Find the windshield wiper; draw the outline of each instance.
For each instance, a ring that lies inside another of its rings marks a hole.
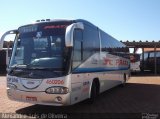
[[[56,68],[52,67],[54,68],[50,67],[42,67],[39,65],[27,64],[26,67],[28,69],[32,69],[43,70],[56,71],[65,71],[61,68]]]
[[[13,68],[15,67],[18,68],[26,68],[26,65],[24,64],[16,64],[12,66],[10,67]]]
[[[33,65],[29,64],[28,66],[27,64],[27,69],[38,70],[49,71],[56,74],[57,75],[61,75],[59,74],[65,70],[61,68],[57,68],[45,67],[40,67],[40,65]]]
[[[9,68],[7,72],[10,73],[12,73],[15,69],[20,68],[26,68],[26,65],[20,64],[16,64],[10,67]]]

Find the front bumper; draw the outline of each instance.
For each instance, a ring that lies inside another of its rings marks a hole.
[[[70,93],[64,94],[48,94],[45,92],[29,92],[23,91],[7,88],[7,94],[9,99],[16,101],[25,102],[35,104],[49,105],[60,106],[70,105],[71,104],[70,101]],[[60,98],[61,100],[58,99]]]

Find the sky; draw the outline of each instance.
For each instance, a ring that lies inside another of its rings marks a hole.
[[[16,29],[20,26],[31,23],[37,20],[42,19],[84,19],[89,21],[97,26],[118,40],[125,41],[134,41],[132,40],[139,41],[147,41],[145,40],[152,41],[160,41],[160,0],[1,0],[0,7],[0,38],[3,33],[9,30]]]

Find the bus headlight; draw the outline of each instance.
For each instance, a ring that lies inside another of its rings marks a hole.
[[[47,91],[44,92],[51,94],[67,94],[69,91],[70,90],[66,87],[56,86],[58,87],[51,87],[45,90]]]
[[[8,85],[7,83],[7,87],[10,89],[17,89],[17,86],[13,84],[9,83]]]

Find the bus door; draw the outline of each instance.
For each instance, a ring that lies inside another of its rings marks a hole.
[[[72,94],[71,95],[71,102],[75,103],[82,99],[83,97],[82,91],[84,76],[82,70],[79,69],[81,69],[81,65],[83,62],[83,35],[82,30],[78,29],[75,29],[74,32],[73,48],[72,59],[72,74],[73,72],[71,79]]]

